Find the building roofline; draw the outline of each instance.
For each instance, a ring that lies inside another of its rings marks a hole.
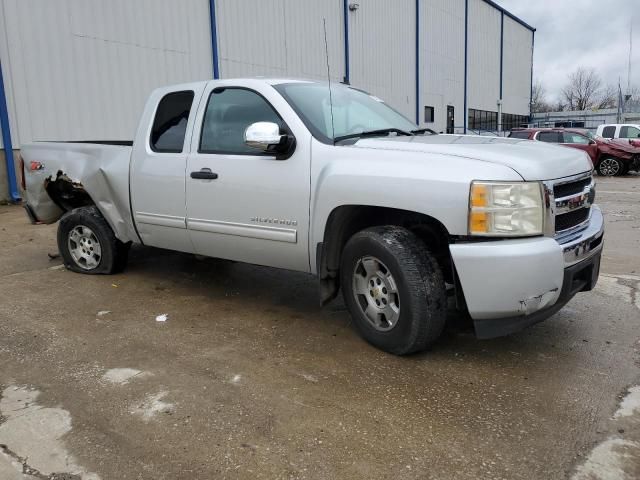
[[[502,7],[498,4],[492,0],[482,0],[486,3],[490,5],[500,11],[505,15],[531,31],[534,32],[537,30],[533,27],[525,22],[521,19]]]

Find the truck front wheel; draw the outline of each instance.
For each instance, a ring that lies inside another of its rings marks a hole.
[[[371,344],[389,353],[404,355],[427,349],[438,339],[444,327],[446,315],[446,295],[444,279],[440,268],[424,243],[409,230],[394,226],[381,226],[360,231],[350,238],[343,250],[341,264],[341,283],[345,302],[353,318],[357,330]]]
[[[75,272],[90,274],[109,274],[124,270],[127,260],[129,245],[123,243],[116,238],[111,228],[99,211],[94,205],[75,209],[68,212],[61,218],[58,228],[57,237],[58,247],[66,267]]]

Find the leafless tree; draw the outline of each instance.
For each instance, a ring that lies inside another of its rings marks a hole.
[[[559,99],[549,105],[549,111],[553,112],[557,112],[566,110],[568,109],[568,105],[567,104],[563,99]]]
[[[618,93],[618,88],[612,85],[607,85],[607,87],[602,90],[596,103],[594,107],[601,109],[608,109],[617,107],[619,94]]]
[[[546,90],[544,86],[538,78],[533,84],[531,104],[531,109],[533,113],[537,113],[546,112],[550,111],[550,106],[546,99]]]
[[[562,95],[570,110],[587,110],[598,106],[601,98],[602,81],[594,69],[581,67],[569,75],[567,84],[562,90]]]
[[[626,112],[636,111],[640,111],[640,88],[636,86],[632,86],[626,94],[630,96],[627,100],[625,95],[622,96],[626,99],[624,104],[624,108]]]

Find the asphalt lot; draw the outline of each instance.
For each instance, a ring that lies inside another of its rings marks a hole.
[[[640,393],[640,294],[640,176],[598,180],[598,201],[606,214],[607,230],[600,282],[595,292],[580,294],[552,319],[506,338],[478,342],[470,329],[455,322],[431,352],[404,358],[392,357],[369,346],[354,333],[341,300],[320,309],[314,279],[305,275],[145,248],[133,249],[128,270],[116,276],[84,276],[67,271],[46,254],[56,252],[55,226],[31,226],[19,206],[0,207],[0,479],[64,479],[357,478],[486,479],[640,479],[640,411],[635,409]],[[165,322],[155,320],[161,313],[169,316]]]

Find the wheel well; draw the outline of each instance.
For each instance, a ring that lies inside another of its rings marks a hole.
[[[328,219],[322,244],[318,245],[316,262],[321,292],[321,303],[326,303],[337,295],[339,288],[339,273],[342,251],[346,243],[352,235],[366,228],[382,225],[394,225],[407,228],[424,241],[436,258],[447,282],[453,283],[453,274],[449,251],[449,234],[444,225],[434,218],[427,215],[405,210],[383,207],[378,207],[358,205],[339,206],[332,211]]]
[[[57,171],[55,180],[48,179],[45,183],[45,190],[54,203],[59,206],[62,210],[66,211],[85,206],[95,205],[95,203],[86,191],[81,183],[74,181],[61,171]]]

